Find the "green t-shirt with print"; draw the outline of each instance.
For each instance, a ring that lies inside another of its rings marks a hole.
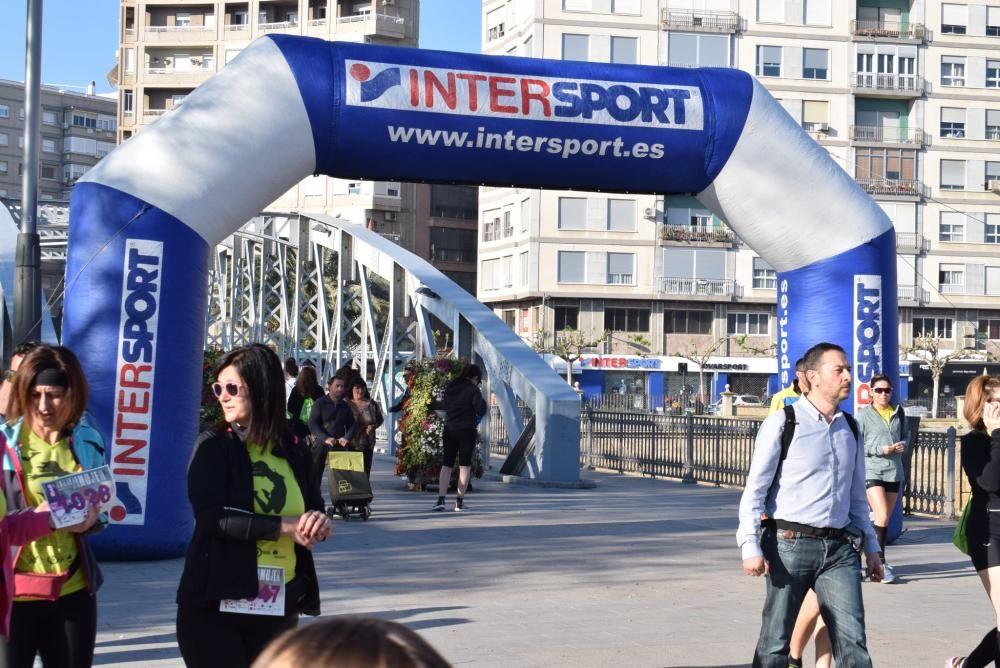
[[[24,494],[26,503],[33,507],[39,506],[45,498],[42,483],[82,470],[72,454],[67,438],[50,444],[35,434],[25,425],[19,434],[20,457],[25,485]],[[64,530],[58,530],[24,546],[15,568],[17,572],[43,574],[58,574],[67,572],[78,555],[76,536]],[[82,590],[87,586],[83,568],[77,568],[75,573],[63,584],[59,595],[64,596]],[[29,598],[17,597],[18,601],[34,600]]]
[[[255,444],[248,445],[252,469],[254,492],[254,512],[261,514],[297,517],[305,512],[304,497],[287,460],[274,455],[269,449]],[[296,561],[293,538],[281,537],[277,541],[257,540],[257,566],[280,567],[284,568],[284,576],[286,584],[294,578]]]

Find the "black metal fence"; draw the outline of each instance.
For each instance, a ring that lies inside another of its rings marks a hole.
[[[605,470],[740,487],[745,486],[756,436],[762,420],[686,415],[680,416],[585,408],[581,415],[581,465]],[[905,459],[907,474],[903,503],[904,512],[947,517],[955,515],[956,449],[956,430],[950,427],[947,431],[919,431]],[[491,410],[486,437],[493,455],[506,456],[511,450],[499,410],[495,405]]]

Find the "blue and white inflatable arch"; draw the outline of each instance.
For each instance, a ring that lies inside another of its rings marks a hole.
[[[303,177],[315,173],[338,177],[673,194],[694,193],[778,271],[779,364],[783,383],[791,381],[795,358],[819,339],[840,343],[851,353],[857,374],[856,397],[866,400],[866,381],[875,371],[897,374],[895,251],[893,225],[879,207],[799,127],[761,85],[745,72],[726,69],[695,70],[456,54],[275,36],[262,38],[186,99],[185,104],[115,150],[77,184],[72,202],[63,341],[79,353],[91,383],[91,410],[106,437],[121,501],[103,545],[122,558],[140,558],[180,554],[191,533],[184,472],[197,427],[208,261],[211,249]]]

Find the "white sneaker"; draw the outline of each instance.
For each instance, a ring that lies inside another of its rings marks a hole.
[[[886,584],[890,584],[896,581],[897,578],[894,573],[891,567],[887,563],[883,563],[883,568],[884,574],[882,579],[882,583]]]

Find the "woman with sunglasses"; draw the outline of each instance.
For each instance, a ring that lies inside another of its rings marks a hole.
[[[105,465],[103,438],[87,424],[84,411],[88,398],[87,383],[75,354],[65,347],[38,345],[23,358],[12,383],[6,423],[0,429],[0,442],[5,441],[3,465],[5,499],[8,512],[46,509],[43,483],[73,473]],[[7,588],[13,587],[14,602],[11,609],[9,657],[12,668],[31,668],[38,654],[46,667],[91,666],[96,642],[97,610],[96,593],[102,582],[100,570],[83,533],[100,531],[107,524],[107,516],[92,510],[84,524],[51,532],[16,549],[13,582],[4,577]]]
[[[971,487],[970,507],[966,527],[966,537],[971,561],[994,608],[996,617],[1000,621],[1000,600],[993,598],[1000,589],[1000,378],[983,375],[973,379],[966,388],[963,416],[972,430],[961,437],[961,464]],[[980,668],[995,663],[1000,666],[1000,635],[994,625],[967,657],[952,657],[946,660],[946,667]]]
[[[273,638],[297,625],[299,614],[319,615],[319,588],[311,549],[331,534],[331,524],[324,512],[317,478],[311,473],[308,449],[290,434],[286,415],[284,378],[280,360],[268,347],[256,344],[229,352],[219,363],[216,382],[211,386],[223,410],[222,422],[199,436],[188,470],[188,495],[194,511],[195,525],[178,590],[177,635],[182,656],[188,668],[247,667]]]
[[[902,458],[909,435],[907,430],[906,417],[901,406],[891,404],[893,388],[888,377],[879,373],[872,377],[869,383],[872,393],[872,402],[863,408],[857,417],[860,429],[859,440],[865,450],[866,490],[869,505],[872,509],[874,528],[879,541],[880,555],[884,570],[883,583],[892,583],[897,579],[885,558],[885,538],[889,519],[895,507],[904,475]]]

